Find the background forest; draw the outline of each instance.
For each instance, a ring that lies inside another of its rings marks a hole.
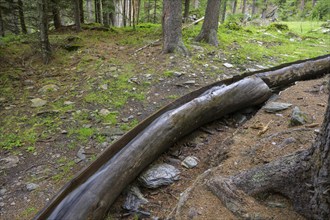
[[[326,0],[184,0],[180,1],[138,0],[0,0],[0,219],[31,219],[56,193],[68,181],[80,170],[94,161],[105,149],[154,112],[184,95],[204,86],[235,75],[270,68],[280,64],[330,54],[330,1]],[[318,107],[325,107],[326,98],[322,93],[322,100],[313,100]],[[169,13],[164,13],[170,2],[177,2]],[[173,41],[170,36],[174,36],[179,49],[171,48]],[[173,17],[178,18],[174,24],[163,21]],[[181,192],[169,196],[174,202]],[[183,147],[191,150],[191,141]],[[208,2],[214,3],[216,7],[207,7]],[[213,35],[207,38],[208,28]],[[229,126],[232,133],[237,129]]]

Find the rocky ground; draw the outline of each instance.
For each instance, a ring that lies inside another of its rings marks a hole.
[[[104,149],[153,112],[181,96],[210,83],[247,71],[262,69],[279,64],[279,58],[267,56],[267,62],[246,56],[244,62],[239,62],[242,58],[238,51],[241,46],[235,41],[225,50],[220,50],[196,43],[189,45],[192,57],[160,54],[161,45],[157,44],[137,52],[138,46],[125,45],[124,39],[110,39],[106,34],[84,31],[81,46],[78,51],[67,53],[60,48],[64,41],[56,42],[62,36],[56,33],[52,35],[52,46],[58,52],[49,66],[40,65],[40,58],[34,50],[27,52],[21,48],[35,46],[19,42],[15,51],[8,52],[9,56],[0,56],[1,81],[0,108],[0,219],[31,219],[58,191],[67,182],[80,170],[92,162]],[[180,171],[179,178],[171,185],[152,190],[139,186],[142,194],[149,202],[139,208],[143,216],[163,218],[171,213],[178,202],[181,204],[177,215],[200,219],[213,219],[223,215],[226,220],[234,217],[223,208],[218,200],[200,184],[204,177],[200,175],[212,167],[213,174],[230,175],[256,165],[266,163],[278,157],[309,146],[320,126],[326,105],[326,94],[321,88],[325,79],[300,83],[282,93],[276,100],[293,104],[286,110],[273,114],[266,113],[262,110],[250,109],[226,117],[202,128],[180,141],[154,163],[165,163],[170,164]],[[291,211],[290,203],[279,195],[260,195],[260,202],[266,205],[278,217],[290,215],[294,218],[301,218]],[[126,197],[125,192],[113,206],[109,215],[109,219],[124,218],[135,218],[137,213],[129,213],[122,208]],[[288,126],[292,110],[295,105],[308,115],[308,122],[304,125],[293,127]],[[262,35],[255,46],[270,45],[270,39],[278,41],[274,36]],[[194,197],[183,202],[180,198],[185,190],[193,184]],[[194,168],[187,168],[181,164],[188,156],[192,157],[190,163],[198,162]],[[311,43],[307,38],[306,42],[312,47],[317,43],[324,49],[324,40],[313,39]],[[299,55],[288,52],[279,56],[298,59]],[[259,136],[260,129],[269,128]],[[239,36],[253,33],[243,31]],[[286,43],[293,44],[289,38]]]

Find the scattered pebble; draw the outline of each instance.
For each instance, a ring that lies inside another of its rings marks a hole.
[[[230,68],[234,67],[232,64],[228,63],[224,63],[223,65],[228,68]]]
[[[41,107],[45,105],[46,105],[47,101],[39,98],[36,98],[31,100],[32,104],[31,107]]]
[[[38,188],[40,186],[34,183],[27,183],[26,185],[26,189],[30,192]]]
[[[196,167],[198,164],[198,159],[196,157],[192,156],[190,156],[186,157],[182,162],[181,165],[189,169],[192,168]]]

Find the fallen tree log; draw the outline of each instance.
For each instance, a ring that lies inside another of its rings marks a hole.
[[[284,81],[272,80],[267,81],[268,77],[260,73],[267,72],[271,75],[272,72],[284,69],[283,74],[291,71],[290,66],[294,68],[304,68],[302,64],[309,61],[311,66],[315,65],[320,66],[314,74],[307,73],[309,77],[313,78],[318,77],[330,71],[330,55],[320,57],[302,61],[286,64],[266,70],[251,73],[247,73],[206,86],[184,96],[171,103],[160,110],[143,121],[119,140],[106,149],[95,161],[79,173],[68,183],[64,186],[61,190],[47,205],[47,206],[36,215],[35,219],[53,219],[56,212],[60,216],[74,216],[69,213],[75,213],[74,219],[85,219],[90,217],[95,218],[103,215],[106,210],[121,191],[146,165],[156,159],[159,154],[164,150],[163,145],[158,153],[153,152],[154,147],[148,144],[149,148],[143,148],[144,150],[136,153],[140,155],[152,150],[145,161],[138,160],[130,166],[124,164],[126,168],[122,168],[112,174],[113,180],[107,178],[108,184],[101,180],[102,186],[94,188],[90,187],[96,182],[95,173],[108,173],[107,169],[114,169],[111,164],[115,164],[115,160],[121,159],[122,152],[133,152],[133,149],[129,150],[127,146],[135,146],[132,143],[143,138],[147,139],[152,133],[147,132],[151,125],[156,123],[169,123],[163,118],[163,115],[181,108],[207,91],[215,87],[219,87],[232,84],[248,76],[253,75],[260,74],[261,78],[266,81],[270,85],[279,86],[278,82]],[[170,139],[165,147],[170,147],[173,142],[198,126],[202,122],[198,122],[190,126],[177,129],[177,138]],[[243,103],[235,108],[226,109],[215,117],[210,116],[207,120],[203,121],[202,124],[214,120],[218,117],[242,107],[244,107],[244,99]],[[129,171],[132,167],[136,170],[132,175],[124,181],[116,181],[117,178],[121,178],[122,175],[130,175]],[[103,193],[111,198],[97,198],[96,194],[102,192],[108,192],[111,187],[113,194]],[[189,119],[192,113],[187,112],[181,120]],[[229,102],[236,102],[239,100],[234,100],[235,95],[231,97],[227,97]],[[194,115],[200,120],[204,120],[203,116]],[[307,79],[304,74],[300,74],[303,79]],[[291,79],[283,82],[291,83]],[[173,128],[178,126],[172,123]],[[160,135],[165,136],[165,131]],[[111,182],[115,182],[113,186]],[[80,190],[80,194],[76,192]],[[252,81],[259,81],[255,79]]]
[[[204,124],[224,116],[229,113],[245,107],[262,103],[271,96],[270,88],[259,78],[254,77],[244,79],[229,86],[215,87],[207,91],[200,96],[176,109],[171,110],[165,113],[148,126],[145,130],[124,147],[121,151],[105,164],[93,175],[64,199],[49,216],[49,219],[99,219],[105,216],[107,210],[124,188],[128,184],[135,179],[140,172],[156,158],[179,139]]]

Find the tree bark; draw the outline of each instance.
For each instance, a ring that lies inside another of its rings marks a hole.
[[[147,9],[147,22],[150,22],[150,14],[151,4],[151,0],[148,0]]]
[[[58,2],[58,0],[51,0],[52,13],[53,17],[54,26],[56,30],[60,29],[62,26],[61,20],[59,7]]]
[[[256,14],[256,2],[258,1],[254,0],[253,0],[252,5],[252,10],[251,14],[254,15]]]
[[[157,0],[154,0],[154,12],[153,19],[153,23],[156,23],[157,15],[157,10],[156,12],[157,8]]]
[[[5,35],[4,23],[2,15],[2,11],[0,7],[0,36],[4,37]]]
[[[125,28],[127,24],[126,20],[127,22],[127,20],[126,17],[127,19],[126,12],[127,14],[126,10],[127,12],[126,8],[126,4],[127,6],[126,0],[123,0],[124,4],[123,5],[123,24]]]
[[[108,11],[109,9],[108,0],[102,0],[102,6],[103,20],[103,24],[105,27],[109,27],[110,23],[109,16],[109,11]]]
[[[200,34],[194,39],[199,42],[204,41],[212,45],[216,46],[220,45],[219,44],[217,36],[219,18],[220,8],[220,0],[208,0],[206,9],[205,13],[205,17]]]
[[[242,10],[242,14],[245,15],[246,11],[246,6],[247,0],[243,0]]]
[[[193,7],[194,9],[198,9],[199,7],[200,1],[198,0],[193,0]]]
[[[49,219],[86,219],[91,216],[94,219],[101,219],[105,214],[109,207],[127,184],[134,180],[141,171],[177,140],[200,126],[223,116],[238,109],[262,103],[271,96],[271,92],[267,85],[260,79],[256,78],[247,78],[228,86],[215,87],[207,91],[198,97],[176,109],[174,109],[165,113],[152,123],[111,160],[103,166],[91,177],[83,184],[81,185],[65,199],[61,202],[49,217]]]
[[[227,0],[222,0],[223,2],[222,12],[221,17],[221,23],[224,23],[226,16],[227,4]]]
[[[84,23],[85,22],[84,15],[83,0],[79,0],[79,9],[80,23]]]
[[[258,208],[254,199],[249,196],[265,192],[277,192],[289,198],[293,203],[295,210],[297,211],[308,219],[328,219],[330,215],[330,205],[329,201],[330,195],[329,191],[330,175],[330,158],[329,154],[330,144],[330,94],[321,133],[317,138],[315,142],[310,149],[300,151],[265,165],[257,167],[234,176],[227,178],[217,176],[212,178],[208,183],[210,189],[225,205],[230,210],[237,216],[241,218],[248,216],[253,216],[253,212]],[[261,216],[261,218],[267,219],[270,216]],[[251,209],[247,207],[254,207],[251,214]]]
[[[181,0],[164,0],[163,3],[163,15],[162,19],[163,39],[163,52],[166,53],[170,53],[177,52],[175,51],[185,54],[183,55],[188,55],[188,52],[182,40],[182,7]]]
[[[38,0],[39,23],[40,35],[41,52],[43,61],[46,64],[48,64],[50,59],[51,54],[51,50],[49,41],[48,36],[48,27],[47,6],[47,0]]]
[[[92,22],[93,17],[92,8],[92,0],[86,0],[86,7],[88,22]]]
[[[22,0],[18,0],[17,4],[18,4],[19,17],[21,26],[21,29],[23,34],[27,34],[27,30],[25,22],[24,13],[23,3]]]
[[[140,18],[140,14],[141,4],[141,0],[138,0],[137,13],[136,18],[137,16],[136,23],[137,24],[139,24]]]
[[[305,0],[301,0],[300,3],[300,8],[299,6],[301,12],[302,11],[303,11],[305,7]]]
[[[189,10],[190,4],[190,0],[185,0],[184,14],[183,19],[184,17],[184,22],[187,23],[188,22]]]
[[[95,7],[95,22],[97,23],[101,23],[101,5],[100,1],[102,0],[96,0],[94,1]]]
[[[73,0],[74,8],[75,28],[77,32],[81,31],[81,19],[80,14],[81,16],[80,9],[80,0]]]
[[[237,0],[234,0],[233,3],[232,9],[232,13],[235,14],[236,13],[237,5]]]
[[[268,2],[267,4],[267,0],[263,0],[262,13],[261,18],[264,19],[266,18],[267,6]]]

